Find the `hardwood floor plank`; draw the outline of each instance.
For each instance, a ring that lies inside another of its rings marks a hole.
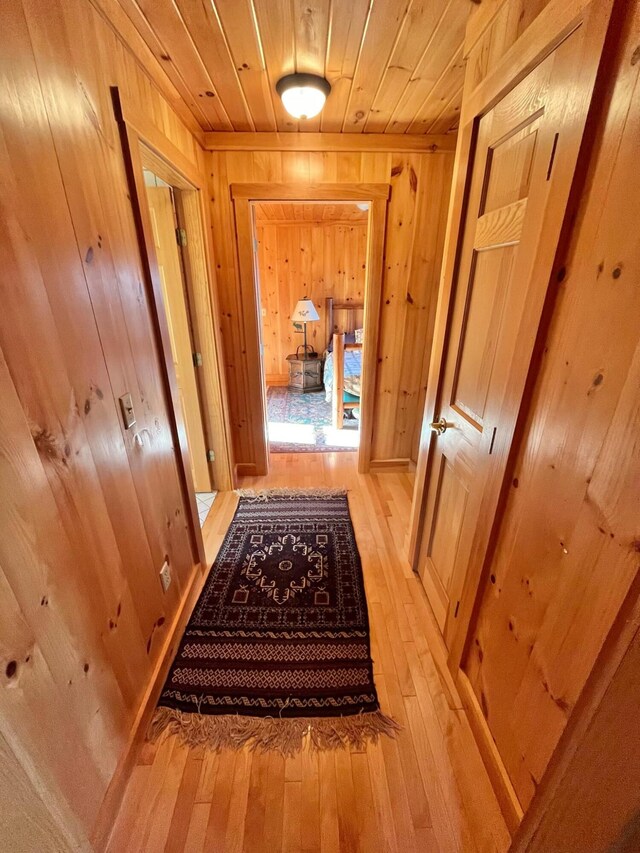
[[[229,814],[231,797],[231,786],[234,775],[237,753],[228,751],[221,753],[218,759],[219,763],[209,813],[209,817],[205,837],[205,850],[215,853],[224,851],[224,842]]]
[[[165,847],[166,853],[183,853],[190,826],[195,797],[203,765],[203,748],[189,750],[176,802],[171,819],[169,833]]]
[[[283,840],[282,849],[283,853],[298,853],[301,849],[301,834],[303,817],[301,813],[302,785],[301,781],[286,781],[284,788],[283,821]]]
[[[354,788],[357,793],[356,804],[359,832],[360,849],[365,853],[371,853],[380,849],[379,839],[377,831],[375,810],[368,762],[366,752],[352,753],[351,758],[352,775]]]
[[[351,754],[346,750],[337,750],[334,755],[336,775],[336,780],[340,780],[340,794],[337,799],[338,813],[338,822],[340,850],[344,853],[355,853],[359,850],[356,799],[352,771]]]
[[[204,853],[205,848],[204,846],[209,814],[209,803],[194,803],[191,816],[188,834],[184,846],[184,853]]]
[[[283,832],[283,816],[285,773],[285,759],[281,754],[274,752],[269,755],[268,787],[263,838],[265,850],[281,851]]]
[[[215,782],[219,764],[218,755],[212,752],[207,752],[203,759],[203,765],[198,784],[194,800],[194,805],[203,804],[210,804],[212,800]]]
[[[328,853],[340,850],[337,798],[337,783],[334,759],[331,753],[320,753],[319,758],[320,839],[322,853]]]
[[[301,807],[304,818],[301,833],[301,850],[305,853],[315,853],[320,850],[320,814],[319,791],[319,770],[318,755],[307,750],[302,753],[302,796]]]
[[[246,747],[237,755],[232,782],[230,788],[230,795],[229,812],[226,829],[224,850],[228,853],[242,853],[243,849],[244,828],[247,812],[247,807],[250,784],[253,755]]]
[[[262,840],[266,814],[269,767],[269,754],[256,752],[253,756],[252,761],[246,813],[244,825],[244,835],[243,850],[257,849]]]
[[[171,829],[171,822],[189,752],[187,748],[176,742],[172,755],[171,760],[158,795],[156,806],[150,813],[143,842],[141,849],[148,853],[153,853],[164,848]]]

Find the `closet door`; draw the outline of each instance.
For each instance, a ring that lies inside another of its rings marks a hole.
[[[605,31],[601,21],[597,40],[583,19],[539,64],[488,109],[482,109],[468,122],[473,126],[468,168],[469,181],[465,217],[461,224],[447,320],[439,307],[439,322],[447,326],[437,380],[438,392],[423,431],[418,477],[424,476],[423,486],[416,491],[421,502],[421,534],[415,563],[450,649],[464,604],[470,614],[476,589],[468,589],[469,601],[463,602],[463,593],[470,569],[481,570],[551,272]]]

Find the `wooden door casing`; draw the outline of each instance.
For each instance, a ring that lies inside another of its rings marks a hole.
[[[256,463],[237,465],[243,474],[260,475],[268,472],[268,439],[266,409],[266,388],[262,363],[260,301],[258,286],[258,271],[254,239],[254,202],[282,201],[334,202],[339,201],[369,201],[369,210],[366,265],[367,271],[365,295],[363,363],[362,372],[360,443],[358,453],[358,466],[361,473],[367,473],[371,460],[376,377],[378,370],[377,348],[380,330],[387,210],[391,186],[383,183],[239,183],[230,185],[235,221],[235,231],[240,275],[244,364],[246,371],[245,381],[251,386],[254,414],[260,412],[260,429],[256,436]]]
[[[176,224],[175,213],[170,188],[165,186],[146,186],[158,265],[166,311],[174,366],[187,434],[190,456],[190,463],[196,491],[211,491],[211,479],[207,461],[205,440],[197,381],[192,359],[192,346],[187,303],[180,257],[175,234]]]
[[[456,171],[434,345],[409,542],[412,562],[420,573],[449,648],[451,669],[457,672],[491,531],[553,264],[612,4],[597,1],[590,4],[551,4],[480,85],[466,97]],[[429,423],[442,417],[451,425],[444,434],[431,438]]]

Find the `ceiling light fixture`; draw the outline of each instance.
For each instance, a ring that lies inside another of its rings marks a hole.
[[[312,118],[320,113],[331,90],[331,85],[326,79],[317,75],[304,73],[294,73],[281,78],[276,85],[276,91],[281,98],[284,106],[289,114],[298,119],[307,119]]]

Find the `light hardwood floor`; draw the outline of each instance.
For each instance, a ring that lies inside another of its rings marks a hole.
[[[382,707],[404,726],[396,740],[386,739],[362,752],[307,753],[288,759],[274,753],[224,752],[218,755],[185,748],[169,737],[157,747],[146,744],[134,769],[108,848],[110,852],[141,851],[270,853],[279,851],[506,851],[509,837],[456,690],[446,667],[444,649],[419,580],[403,557],[413,478],[406,474],[358,475],[355,453],[309,454],[271,455],[271,473],[265,477],[243,479],[243,487],[274,487],[347,486],[349,503],[363,565],[371,623],[375,679]],[[238,502],[233,492],[218,497],[204,527],[207,556],[214,558]]]

